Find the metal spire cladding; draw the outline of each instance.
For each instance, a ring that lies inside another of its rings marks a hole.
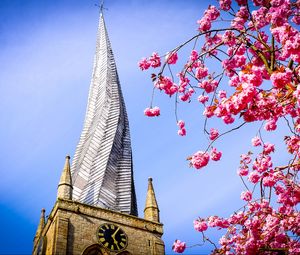
[[[137,208],[135,191],[133,179],[132,158],[132,153],[128,120],[114,58],[104,21],[103,15],[101,13],[99,23],[95,57],[92,78],[90,86],[87,109],[82,133],[74,156],[71,169],[73,182],[73,199],[86,204],[97,206],[134,215],[137,215]]]

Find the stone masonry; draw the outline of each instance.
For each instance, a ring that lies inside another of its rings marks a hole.
[[[69,200],[58,199],[39,238],[35,243],[33,255],[41,254],[58,255],[63,255],[67,254],[78,255],[86,254],[85,251],[92,245],[98,244],[97,235],[97,231],[100,225],[104,223],[112,223],[122,228],[128,236],[128,245],[125,250],[129,253],[117,253],[109,251],[99,245],[99,250],[102,250],[98,254],[108,255],[121,254],[146,255],[159,255],[164,254],[164,244],[161,238],[163,231],[163,227],[161,223],[153,222],[130,215],[92,206]]]

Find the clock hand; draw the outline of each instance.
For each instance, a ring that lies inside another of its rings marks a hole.
[[[120,228],[118,227],[116,231],[113,233],[111,237],[115,240],[113,241],[116,241],[115,238],[116,233],[118,232]]]
[[[111,236],[114,242],[114,243],[117,247],[117,249],[121,249],[120,248],[116,239],[115,240],[115,236],[119,230],[119,226],[117,229]]]

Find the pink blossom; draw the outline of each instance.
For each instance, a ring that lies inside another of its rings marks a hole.
[[[210,56],[219,54],[218,53],[218,52],[211,48],[213,46],[222,42],[222,36],[219,34],[215,34],[213,35],[209,33],[205,34],[205,41],[206,41],[204,45],[203,46],[202,50],[204,51],[208,51],[208,55]]]
[[[244,29],[244,25],[246,22],[248,18],[249,14],[246,6],[241,6],[239,11],[236,14],[236,16],[231,23],[231,26],[239,30],[243,30]]]
[[[214,114],[214,107],[212,106],[208,106],[206,107],[205,108],[203,114],[205,116],[208,118],[212,117]]]
[[[193,95],[194,91],[191,87],[190,89],[183,94],[184,95],[179,96],[179,97],[182,101],[186,101],[190,100],[191,96]]]
[[[198,29],[200,32],[204,32],[210,29],[211,27],[211,21],[207,19],[208,18],[204,16],[203,18],[197,21],[197,22],[199,25]]]
[[[235,17],[231,23],[231,25],[232,27],[237,29],[238,30],[242,30],[244,29],[244,25],[247,20],[244,19],[240,17]]]
[[[178,135],[183,136],[187,135],[186,134],[186,129],[184,128],[178,130]]]
[[[196,50],[192,50],[190,55],[190,59],[193,63],[194,62],[198,60],[198,52]]]
[[[180,96],[179,95],[180,100],[184,101],[184,102],[189,100],[190,98],[190,94],[188,93],[186,93],[184,94]]]
[[[219,17],[220,14],[218,9],[214,6],[209,6],[209,7],[205,12],[203,18],[202,18],[196,22],[200,25],[199,26],[198,30],[201,32],[203,32],[209,30],[211,27],[211,22],[215,20]]]
[[[208,74],[208,68],[202,65],[200,66],[196,69],[196,75],[195,73],[196,78],[200,80],[201,79],[205,78]]]
[[[145,58],[141,59],[141,60],[138,64],[140,69],[143,71],[148,69],[151,65],[151,63]]]
[[[155,116],[159,116],[160,115],[160,111],[159,107],[154,107],[152,110],[152,111],[154,115]]]
[[[269,174],[263,178],[263,185],[267,187],[273,187],[277,181],[277,179],[273,174]]]
[[[254,184],[256,184],[260,179],[260,174],[256,171],[254,171],[250,173],[248,177],[249,181],[253,183]]]
[[[280,72],[273,72],[270,77],[271,81],[272,81],[275,88],[282,88],[291,82],[292,75],[292,71],[288,68],[284,70],[286,71]]]
[[[251,141],[253,146],[256,147],[261,145],[262,143],[259,137],[255,136],[257,137],[252,138],[252,140]]]
[[[171,96],[178,91],[178,86],[174,83],[173,83],[172,79],[166,76],[160,76],[156,83],[155,82],[155,87],[159,89],[164,91],[167,95]]]
[[[233,31],[225,31],[225,32],[222,37],[223,42],[227,45],[231,47],[232,46],[236,45],[236,37]]]
[[[290,37],[294,35],[293,31],[290,25],[288,24],[284,24],[284,25],[276,27],[274,27],[270,29],[272,34],[274,37],[276,41],[283,43],[287,41]]]
[[[228,115],[228,106],[227,108],[224,104],[220,103],[222,104],[218,104],[214,112],[215,116],[220,117],[224,117]]]
[[[230,115],[225,115],[227,116],[223,116],[222,118],[225,124],[230,124],[234,122],[234,118]]]
[[[273,7],[278,7],[283,4],[284,4],[284,1],[286,0],[271,0],[270,2]]]
[[[293,93],[293,95],[297,101],[297,104],[300,105],[300,86],[297,86],[297,88]]]
[[[236,15],[237,16],[247,20],[249,16],[249,14],[248,10],[246,6],[241,6],[239,10]]]
[[[185,136],[186,135],[185,122],[181,120],[180,119],[177,123],[178,127],[179,125],[178,135],[183,136]]]
[[[292,12],[290,9],[290,7],[289,0],[285,0],[281,1],[282,4],[277,5],[279,1],[275,1],[278,2],[270,8],[269,8],[268,12],[266,16],[266,19],[270,22],[272,26],[280,26],[286,23],[287,23],[288,19]]]
[[[241,193],[241,199],[245,201],[250,201],[252,198],[252,193],[249,191],[245,191]]]
[[[203,81],[199,83],[199,87],[204,89],[206,93],[210,93],[214,91],[215,91],[216,87],[217,89],[218,83],[216,80],[203,80]]]
[[[237,2],[239,6],[244,5],[246,5],[247,1],[248,0],[236,0],[236,2]]]
[[[272,131],[276,129],[277,128],[276,121],[277,120],[271,119],[267,121],[264,128],[268,131]]]
[[[253,169],[259,171],[257,172],[262,173],[268,170],[272,167],[273,164],[270,156],[265,153],[264,154],[260,153],[253,163]]]
[[[263,147],[264,148],[263,152],[265,153],[263,154],[270,154],[270,153],[275,151],[275,147],[274,144],[269,143],[265,143]]]
[[[298,13],[292,18],[292,22],[293,22],[298,25],[300,25],[300,13],[298,10]]]
[[[262,28],[268,24],[268,21],[266,20],[266,16],[268,12],[268,9],[266,7],[262,7],[257,10],[253,10],[252,13],[253,21],[255,22],[255,27],[259,29]],[[254,26],[254,25],[251,20],[248,25],[250,27]]]
[[[249,164],[251,162],[251,158],[249,153],[247,154],[243,154],[240,156],[243,163],[245,164]]]
[[[150,57],[149,59],[151,67],[155,68],[160,66],[161,64],[160,56],[155,52],[150,56]]]
[[[176,75],[178,76],[180,81],[179,82],[179,87],[178,92],[182,93],[186,91],[186,88],[190,81],[186,76],[183,75],[185,74],[180,73]]]
[[[241,224],[243,223],[243,219],[245,218],[244,212],[240,211],[236,213],[235,213],[230,216],[228,220],[230,224],[235,224],[239,223]]]
[[[228,228],[229,226],[230,225],[228,220],[226,219],[221,218],[217,216],[210,216],[207,220],[208,226],[213,227],[224,228]]]
[[[234,55],[229,59],[225,59],[222,61],[222,65],[223,67],[227,72],[228,76],[232,77],[234,74],[233,72],[231,76],[232,69],[239,68],[244,66],[246,62],[246,57],[243,55]]]
[[[208,9],[205,11],[205,15],[208,19],[212,21],[217,19],[220,15],[220,14],[219,10],[215,7],[216,6],[210,5]]]
[[[184,252],[186,248],[186,243],[184,242],[179,241],[181,240],[175,240],[175,242],[174,242],[172,247],[173,251],[178,253],[182,253]]]
[[[232,76],[229,82],[229,85],[233,87],[237,87],[240,83],[241,82],[239,76]]]
[[[212,129],[211,127],[209,136],[210,140],[215,140],[219,135],[219,133],[217,129],[213,128]]]
[[[198,100],[199,102],[204,104],[206,102],[209,100],[209,97],[204,95],[200,95],[198,98]]]
[[[240,45],[235,45],[231,47],[230,46],[227,50],[227,54],[230,56],[240,55],[244,55],[246,52],[246,46],[243,44],[238,44]]]
[[[285,141],[287,145],[287,149],[289,153],[299,155],[300,151],[300,138],[297,136],[287,136],[285,139]]]
[[[196,152],[192,157],[191,160],[191,165],[197,169],[199,169],[207,165],[209,161],[209,157],[210,158],[208,153],[201,151]]]
[[[231,0],[219,0],[220,5],[220,9],[221,9],[225,11],[226,11],[230,10],[231,4],[232,3]]]
[[[194,228],[196,231],[203,232],[207,230],[208,228],[208,227],[207,223],[203,220],[196,220],[192,223],[194,224]]]
[[[222,152],[219,152],[215,149],[217,148],[212,148],[211,152],[210,153],[210,158],[215,161],[219,161],[222,155]]]
[[[246,167],[242,167],[244,168],[239,168],[237,173],[239,174],[237,175],[243,176],[247,176],[249,172],[249,169]]]
[[[172,53],[167,53],[166,58],[167,63],[170,64],[176,64],[176,63],[178,59],[177,52],[170,52]]]
[[[181,129],[185,127],[185,122],[183,120],[179,120],[177,123],[177,124],[179,127]]]
[[[275,186],[276,193],[277,195],[281,193],[284,193],[285,191],[284,187],[282,185],[278,184]]]
[[[219,98],[221,99],[225,99],[226,97],[226,91],[224,90],[220,90],[218,94]]]
[[[144,110],[144,114],[149,117],[159,116],[160,115],[160,111],[159,107],[155,106],[157,107],[151,108],[147,108]]]

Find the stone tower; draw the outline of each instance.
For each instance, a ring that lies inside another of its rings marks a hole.
[[[159,211],[151,179],[149,179],[144,218],[138,217],[133,175],[131,143],[128,120],[114,58],[105,24],[103,15],[101,13],[99,22],[95,58],[86,114],[82,132],[71,166],[69,156],[66,157],[65,163],[58,186],[57,200],[45,223],[45,209],[42,210],[40,221],[34,240],[33,254],[66,255],[64,254],[82,255],[164,255],[164,244],[161,238],[163,233],[163,227],[159,220]]]

